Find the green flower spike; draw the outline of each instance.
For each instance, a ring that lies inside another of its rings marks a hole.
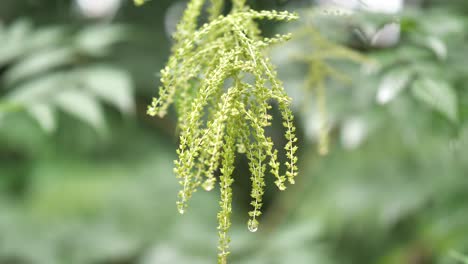
[[[272,38],[262,38],[256,20],[290,21],[297,19],[297,15],[288,12],[266,11],[255,11],[246,6],[244,0],[232,0],[233,8],[227,16],[221,15],[224,0],[212,0],[209,10],[209,21],[200,27],[196,24],[206,0],[192,0],[190,1],[174,36],[176,42],[166,66],[161,72],[161,86],[159,90],[159,97],[154,99],[148,110],[148,115],[164,117],[170,104],[175,103],[180,131],[180,143],[174,171],[182,187],[179,192],[177,206],[180,213],[184,213],[187,208],[187,202],[200,185],[206,190],[213,190],[216,180],[215,173],[219,170],[221,175],[219,181],[221,194],[220,205],[221,209],[218,215],[219,246],[218,263],[226,263],[229,252],[229,240],[228,231],[231,225],[231,211],[233,174],[236,155],[245,153],[249,161],[252,183],[251,198],[252,210],[249,214],[248,226],[250,231],[255,232],[258,228],[265,185],[264,177],[267,170],[276,178],[275,182],[280,190],[284,190],[286,181],[292,184],[297,173],[296,141],[294,121],[290,105],[290,99],[286,94],[274,68],[269,59],[264,55],[267,48],[274,44],[283,42],[290,39],[290,35],[278,35]],[[286,154],[285,173],[281,173],[276,150],[272,141],[265,133],[265,128],[271,125],[272,117],[269,113],[271,101],[276,101],[282,114],[287,142],[285,149]]]
[[[329,148],[328,122],[326,104],[326,82],[330,79],[335,79],[344,83],[351,83],[351,78],[344,73],[335,68],[330,62],[334,60],[338,60],[352,62],[361,65],[365,64],[370,65],[374,63],[369,59],[355,51],[344,46],[334,43],[321,34],[318,28],[311,21],[294,32],[295,39],[292,41],[304,41],[309,44],[308,50],[313,50],[305,54],[298,54],[292,57],[296,60],[306,64],[307,69],[307,74],[304,87],[304,97],[309,98],[312,90],[316,99],[317,109],[320,119],[320,125],[318,151],[320,155],[324,155],[328,154]]]

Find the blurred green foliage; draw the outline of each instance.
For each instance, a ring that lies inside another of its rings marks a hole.
[[[168,10],[177,10],[171,1],[149,1],[144,8],[135,8],[131,1],[125,2],[116,17],[93,21],[82,19],[70,1],[8,1],[0,1],[0,100],[0,263],[69,263],[73,264],[116,263],[164,264],[169,263],[214,263],[216,254],[216,219],[218,194],[201,192],[194,195],[190,211],[181,218],[174,205],[178,188],[172,170],[176,146],[174,116],[163,119],[147,119],[144,112],[159,78],[154,74],[165,62],[171,44],[166,32]],[[468,130],[467,53],[468,3],[463,0],[431,0],[409,8],[397,17],[356,13],[351,17],[317,16],[314,23],[323,36],[359,51],[377,64],[360,66],[341,60],[332,60],[330,66],[346,75],[349,81],[325,80],[330,146],[329,155],[320,157],[316,150],[318,121],[314,93],[305,95],[303,88],[308,66],[286,55],[309,51],[285,45],[271,51],[286,86],[299,102],[296,113],[300,130],[300,172],[295,187],[286,193],[274,194],[267,189],[261,229],[253,235],[245,226],[248,201],[234,198],[232,236],[232,263],[399,263],[418,264],[433,263],[450,264],[465,263],[468,250],[468,177]],[[385,48],[374,48],[357,34],[395,20],[401,23],[401,36],[397,45]],[[237,160],[236,167],[245,178],[239,178],[233,185],[234,197],[248,196],[250,183],[246,160]],[[257,1],[252,6],[259,9],[310,7],[309,1]],[[71,92],[85,100],[56,103],[61,93]],[[81,44],[85,34],[97,34],[101,43]],[[270,132],[274,140],[280,138],[283,129],[274,126]],[[377,96],[382,90],[393,95],[382,103]],[[102,124],[108,133],[95,133]],[[36,92],[48,94],[42,102]],[[46,82],[61,84],[56,89]],[[264,28],[268,32],[280,29]]]
[[[5,68],[2,81],[6,91],[0,103],[0,125],[8,126],[8,120],[5,120],[10,112],[26,111],[39,123],[42,129],[48,132],[53,132],[56,128],[55,110],[59,109],[88,124],[103,134],[104,122],[103,112],[99,100],[109,103],[125,114],[134,113],[133,92],[132,82],[129,74],[110,65],[99,64],[98,59],[108,54],[112,45],[125,38],[125,28],[117,25],[99,25],[89,26],[75,33],[69,33],[70,29],[63,26],[53,26],[35,30],[27,20],[19,20],[7,28],[1,28],[0,35],[2,42],[0,58],[0,66]]]

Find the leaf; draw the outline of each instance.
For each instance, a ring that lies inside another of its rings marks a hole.
[[[36,120],[44,131],[48,133],[52,133],[56,128],[56,122],[54,114],[54,110],[52,106],[49,104],[35,104],[30,106],[29,107],[28,105],[27,110],[32,117]]]
[[[401,31],[404,33],[410,33],[418,29],[418,20],[414,18],[410,17],[401,17],[400,22]]]
[[[7,83],[11,83],[16,82],[22,79],[29,78],[34,75],[46,72],[58,67],[63,66],[71,62],[74,57],[74,53],[73,49],[69,48],[54,48],[31,55],[14,66],[7,72],[5,78]]]
[[[60,73],[56,73],[43,76],[14,87],[10,93],[6,95],[7,100],[25,105],[44,101],[47,101],[54,92],[54,91],[63,80],[64,76]]]
[[[5,30],[3,39],[0,39],[0,65],[6,64],[10,62],[15,59],[23,53],[26,46],[28,42],[26,40],[30,32],[32,27],[31,23],[27,20],[20,19],[16,22],[7,30]]]
[[[426,44],[431,51],[441,60],[445,60],[447,57],[447,53],[448,53],[446,44],[439,38],[435,37],[429,37],[427,40]]]
[[[39,49],[43,49],[48,47],[55,46],[67,37],[65,28],[61,26],[52,26],[36,30],[28,40],[27,46],[28,52],[38,51]]]
[[[403,69],[398,69],[392,70],[385,75],[380,83],[378,87],[377,95],[376,99],[378,103],[382,104],[386,104],[395,98],[408,84],[412,76],[413,72],[406,68],[401,68]]]
[[[454,122],[456,122],[458,117],[457,102],[457,95],[455,91],[451,85],[445,81],[441,80],[436,80],[427,78],[423,78],[414,82],[412,89],[413,95],[419,100],[425,103],[435,110],[443,114],[449,119]]]
[[[468,264],[468,257],[456,251],[451,251],[450,254],[451,257],[456,260],[464,264]]]
[[[67,89],[60,92],[54,99],[55,102],[58,107],[65,112],[73,116],[94,128],[100,133],[104,132],[105,125],[103,111],[97,100],[91,95],[87,93],[77,89]]]
[[[77,34],[75,41],[77,48],[84,53],[93,56],[102,56],[107,54],[111,45],[115,44],[120,41],[124,39],[127,34],[127,30],[125,27],[116,25],[112,26],[106,25],[96,25],[91,27],[87,27]]]
[[[135,104],[133,100],[133,86],[131,78],[127,72],[108,66],[96,66],[87,69],[82,72],[83,77],[82,77],[87,89],[88,89],[93,93],[104,101],[116,107],[124,114],[133,114],[135,111]]]
[[[428,32],[432,35],[440,37],[447,37],[451,35],[460,35],[466,32],[465,20],[463,16],[448,15],[440,13],[441,14],[432,15],[426,19],[420,19],[420,23],[422,24],[422,28],[423,32]]]
[[[43,130],[49,133],[53,132],[56,128],[56,124],[54,114],[53,107],[49,104],[50,98],[58,87],[58,85],[63,79],[63,74],[51,74],[40,78],[35,79],[18,86],[11,92],[5,96],[5,102],[0,105],[0,114],[4,115],[11,111],[15,111],[25,109],[39,124]]]

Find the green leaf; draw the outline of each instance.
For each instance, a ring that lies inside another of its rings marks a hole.
[[[450,254],[451,257],[456,260],[464,264],[468,264],[468,257],[456,251],[451,251]]]
[[[22,79],[29,78],[34,75],[46,72],[58,67],[63,66],[71,62],[74,57],[74,53],[73,49],[69,48],[53,48],[32,55],[23,60],[10,69],[6,74],[5,78],[7,83],[11,83],[16,82]]]
[[[24,105],[47,101],[54,92],[58,88],[58,84],[62,82],[64,78],[63,74],[56,73],[58,74],[51,74],[43,76],[14,87],[10,93],[6,95],[7,100],[12,102],[19,103]]]
[[[133,86],[131,78],[127,72],[108,66],[96,66],[87,69],[81,72],[87,89],[88,89],[102,100],[114,106],[124,114],[133,114],[135,111],[135,104],[133,100]]]
[[[27,110],[32,117],[36,120],[44,131],[48,133],[52,133],[56,128],[56,120],[54,114],[54,110],[52,106],[53,105],[41,103],[43,104],[35,104],[27,107]]]
[[[413,73],[412,71],[406,68],[398,68],[400,69],[395,69],[385,74],[380,83],[378,87],[377,95],[376,99],[379,104],[385,104],[389,102],[395,98],[403,89],[407,87]]]
[[[448,82],[441,80],[436,80],[427,78],[423,78],[414,82],[412,89],[413,95],[419,100],[425,103],[433,109],[443,114],[449,119],[454,122],[456,122],[458,118],[457,94],[453,88]]]
[[[418,27],[418,22],[416,19],[409,17],[402,17],[400,21],[400,26],[403,33],[409,32],[407,33],[409,33],[417,29]]]
[[[0,41],[0,65],[6,64],[17,58],[19,56],[23,54],[24,50],[27,45],[27,38],[29,35],[32,27],[31,23],[27,20],[21,19],[14,23],[9,29],[4,31],[4,37]]]
[[[105,128],[105,124],[103,112],[102,108],[98,102],[95,97],[83,91],[76,89],[68,89],[60,92],[55,98],[55,102],[58,107],[65,112],[75,117],[85,123],[96,129],[99,133],[103,133]]]
[[[127,30],[126,27],[114,25],[115,26],[103,25],[95,25],[97,26],[87,27],[77,34],[75,41],[77,48],[82,52],[88,55],[95,56],[101,56],[106,55],[109,51],[110,46],[124,39],[127,34]]]
[[[439,38],[435,37],[430,37],[425,41],[427,41],[426,44],[429,49],[436,55],[438,59],[443,60],[445,60],[447,57],[448,53],[446,44]]]
[[[32,52],[49,47],[55,46],[63,41],[67,37],[65,28],[61,26],[52,26],[36,30],[29,39],[27,44],[28,52]]]
[[[59,88],[59,84],[64,80],[64,76],[61,74],[49,74],[49,75],[29,81],[19,86],[15,87],[15,89],[6,96],[7,102],[14,106],[15,104],[17,109],[25,109],[39,124],[44,131],[50,133],[56,130],[56,122],[54,114],[54,109],[49,99],[57,92],[55,90]]]
[[[431,15],[424,19],[419,18],[424,32],[428,32],[432,35],[440,37],[444,37],[452,35],[458,35],[466,33],[466,22],[463,16],[448,15],[440,13],[440,14]]]

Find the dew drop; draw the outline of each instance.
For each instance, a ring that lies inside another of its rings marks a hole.
[[[202,186],[205,189],[203,190],[210,191],[214,188],[214,181],[212,180],[208,180],[204,182]]]
[[[184,209],[184,204],[180,203],[177,204],[177,209],[180,214],[184,214],[185,210]]]
[[[258,229],[259,224],[257,220],[255,219],[249,219],[248,224],[248,228],[250,232],[256,232]]]

